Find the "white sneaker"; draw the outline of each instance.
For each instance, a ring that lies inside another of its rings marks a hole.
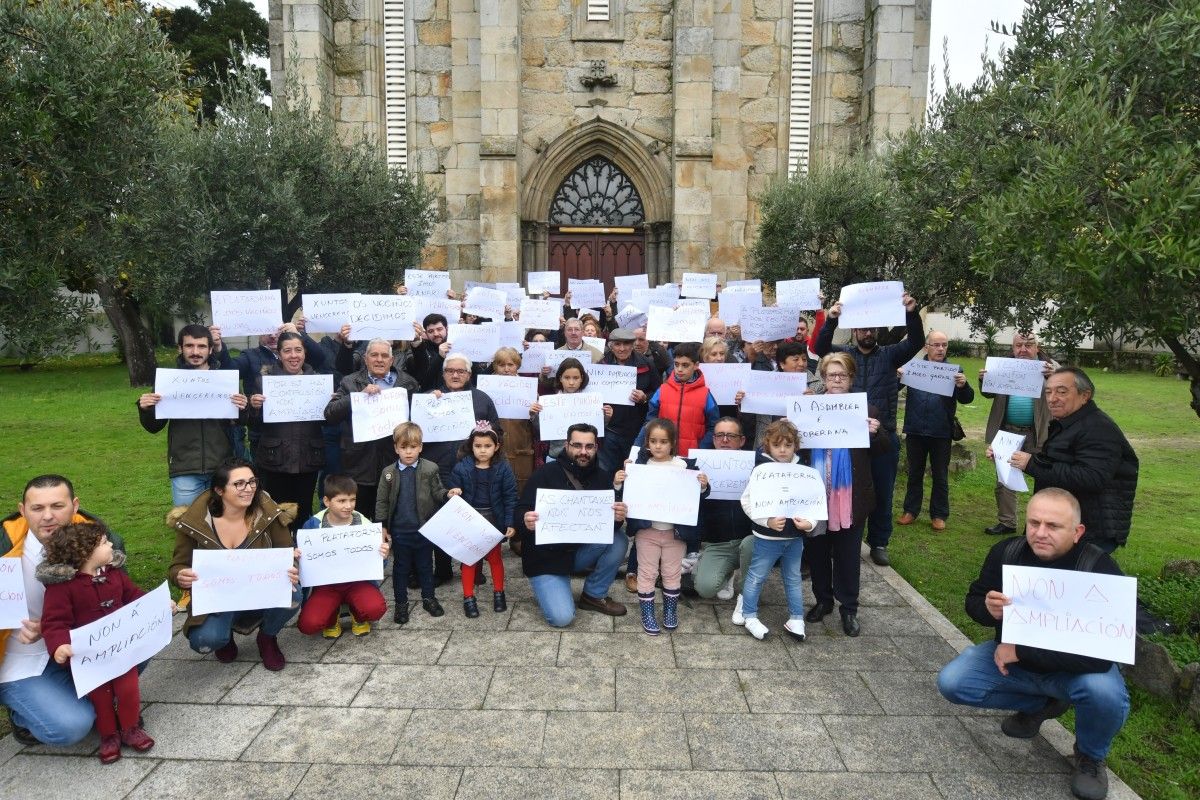
[[[803,620],[793,620],[789,619],[785,624],[785,631],[798,641],[805,641],[805,624]]]
[[[741,626],[746,624],[746,620],[742,613],[743,603],[743,599],[741,594],[738,594],[735,607],[731,616],[731,622],[736,625]]]
[[[730,600],[734,595],[734,575],[732,572],[730,576],[721,588],[717,592],[716,597],[721,600]]]
[[[758,640],[763,640],[767,635],[769,630],[757,617],[745,619],[745,630]]]

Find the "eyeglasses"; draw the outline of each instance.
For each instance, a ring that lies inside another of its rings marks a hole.
[[[588,452],[597,450],[598,446],[594,443],[588,444],[573,442],[568,442],[567,447],[578,450],[588,451]]]
[[[469,374],[469,370],[458,368],[444,368],[444,374],[451,375],[465,375]]]
[[[846,373],[826,373],[823,378],[827,381],[840,381],[849,380],[849,375]]]
[[[252,478],[250,479],[236,480],[230,484],[236,492],[242,492],[248,489],[256,489],[258,484],[257,478]]]
[[[718,433],[714,433],[714,439],[727,441],[731,440],[744,439],[744,434],[736,433],[720,432]]]

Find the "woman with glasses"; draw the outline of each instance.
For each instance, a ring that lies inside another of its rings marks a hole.
[[[265,492],[252,463],[238,459],[229,459],[221,464],[212,476],[211,487],[187,507],[177,507],[168,515],[167,522],[175,531],[176,540],[169,572],[169,580],[187,594],[201,576],[191,567],[195,550],[228,550],[293,547],[289,526],[296,514],[295,505],[279,505]],[[298,570],[294,566],[288,570],[293,587],[292,602],[288,607],[195,615],[190,611],[183,630],[192,649],[200,653],[214,653],[218,661],[226,663],[236,659],[238,648],[233,636],[234,630],[248,631],[261,619],[257,645],[265,669],[276,671],[283,669],[286,663],[277,641],[278,634],[299,608],[300,599]]]

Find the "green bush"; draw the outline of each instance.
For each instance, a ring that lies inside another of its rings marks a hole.
[[[972,357],[974,348],[972,343],[965,340],[955,338],[949,340],[947,347],[947,358],[955,358]]]
[[[1200,661],[1200,577],[1191,577],[1180,575],[1171,575],[1166,577],[1143,578],[1139,580],[1138,590],[1140,598],[1153,613],[1170,621],[1179,631],[1173,635],[1153,634],[1149,638],[1165,647],[1175,662],[1181,666]]]

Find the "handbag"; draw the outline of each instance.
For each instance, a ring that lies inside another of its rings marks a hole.
[[[952,420],[952,441],[959,441],[965,438],[965,432],[957,416],[955,415]]]

